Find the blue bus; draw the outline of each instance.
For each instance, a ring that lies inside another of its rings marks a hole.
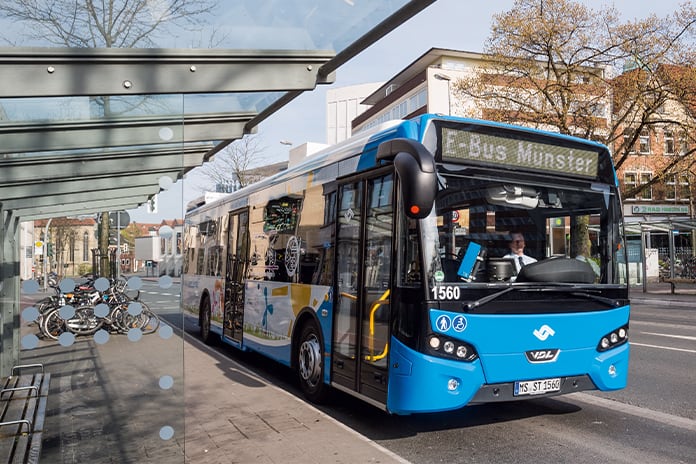
[[[211,203],[197,206],[186,214],[183,289],[183,307],[198,319],[202,339],[208,343],[218,339],[240,349],[258,352],[294,369],[307,399],[320,402],[331,389],[339,389],[396,415],[452,410],[471,404],[539,398],[586,390],[617,390],[626,386],[629,355],[628,330],[630,312],[622,212],[617,179],[609,151],[605,146],[578,138],[485,121],[428,114],[409,120],[392,121],[306,158],[304,162]],[[509,253],[523,240],[526,259],[523,267]]]

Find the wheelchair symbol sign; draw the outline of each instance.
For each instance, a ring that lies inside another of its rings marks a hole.
[[[453,319],[452,324],[453,329],[457,332],[461,332],[465,330],[467,325],[467,321],[465,317],[460,315],[458,316],[457,316]]]

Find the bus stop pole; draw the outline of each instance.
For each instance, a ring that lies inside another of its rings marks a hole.
[[[669,246],[670,268],[670,279],[673,279],[675,276],[674,272],[675,270],[675,249],[674,236],[674,232],[670,227],[669,234],[669,241],[668,239]]]
[[[646,234],[650,233],[642,231],[641,234],[641,254],[642,276],[642,281],[643,293],[647,293],[647,274],[646,251]]]

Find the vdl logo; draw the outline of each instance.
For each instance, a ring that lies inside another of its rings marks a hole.
[[[558,349],[546,349],[544,350],[532,350],[525,353],[529,362],[534,363],[551,362],[555,360],[560,350]]]
[[[534,329],[533,333],[539,340],[544,341],[550,336],[554,336],[555,332],[552,328],[545,324],[538,329]]]

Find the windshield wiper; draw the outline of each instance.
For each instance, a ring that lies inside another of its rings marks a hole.
[[[522,287],[510,286],[502,290],[468,303],[464,305],[468,310],[472,310],[480,306],[488,303],[513,290],[544,292],[560,292],[567,293],[573,296],[582,297],[594,300],[610,306],[617,307],[622,303],[618,300],[604,297],[586,292],[580,291],[576,285],[572,284],[555,284],[559,286],[550,287]]]
[[[567,293],[573,296],[586,298],[590,299],[606,304],[610,306],[617,307],[621,305],[621,303],[619,300],[607,298],[584,291],[580,291],[580,289],[575,285],[568,287],[564,287],[542,288],[536,290],[546,292],[558,292]]]
[[[470,310],[474,309],[481,305],[485,304],[496,299],[505,294],[517,288],[516,287],[510,286],[495,293],[486,296],[474,301],[465,304],[466,308]]]
[[[570,292],[571,295],[575,296],[579,296],[591,299],[612,306],[617,307],[621,305],[621,302],[618,300],[612,299],[589,293],[583,292]]]

